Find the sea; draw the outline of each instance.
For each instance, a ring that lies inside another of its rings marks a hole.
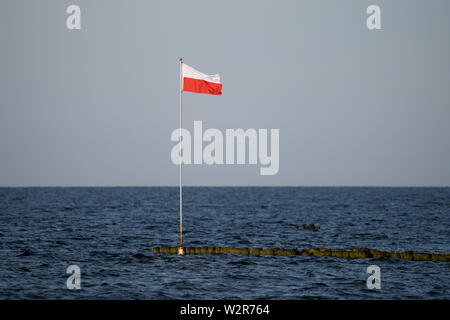
[[[153,247],[162,245],[175,246],[179,244],[179,200],[177,187],[34,187],[30,188],[0,188],[0,299],[295,299],[450,299],[450,263],[430,261],[424,262],[389,258],[377,259],[345,259],[332,257],[298,256],[249,256],[228,254],[182,255],[152,254]],[[384,250],[431,252],[450,252],[450,188],[354,187],[184,187],[183,234],[184,246],[249,247],[299,249],[318,247],[341,249],[357,247]],[[368,269],[372,264],[379,267],[380,289],[368,289]],[[68,284],[74,284],[71,265],[79,269],[79,290]],[[293,228],[303,224],[320,226],[319,230]]]

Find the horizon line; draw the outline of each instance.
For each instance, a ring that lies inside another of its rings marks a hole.
[[[238,188],[241,187],[246,188],[250,187],[257,188],[271,188],[269,187],[278,188],[288,187],[301,188],[449,188],[450,185],[183,185],[183,187],[197,187],[201,188],[208,187],[214,188],[227,187],[234,187]],[[163,187],[172,188],[179,188],[179,185],[27,185],[21,186],[0,186],[0,188],[165,188]]]

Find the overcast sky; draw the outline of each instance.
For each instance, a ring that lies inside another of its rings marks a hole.
[[[194,120],[202,120],[204,128],[217,128],[224,132],[228,128],[280,128],[280,169],[276,176],[260,176],[259,165],[185,165],[184,180],[186,185],[417,186],[450,186],[450,72],[449,1],[297,1],[103,1],[31,1],[2,0],[0,6],[0,186],[133,186],[178,185],[178,168],[169,160],[173,143],[169,137],[178,124],[179,56],[183,57],[186,63],[205,73],[220,73],[223,83],[223,96],[184,94],[183,102],[185,127],[192,131]],[[381,6],[382,30],[369,31],[366,26],[366,9],[371,3]],[[74,3],[81,7],[81,30],[69,31],[66,27],[66,7]]]

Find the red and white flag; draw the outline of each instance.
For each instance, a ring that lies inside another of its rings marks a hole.
[[[182,91],[198,93],[207,94],[217,95],[221,95],[222,85],[220,81],[220,74],[210,75],[204,74],[187,65],[183,63],[182,66],[183,88]]]

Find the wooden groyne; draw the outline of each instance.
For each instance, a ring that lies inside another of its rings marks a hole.
[[[356,259],[373,258],[371,259],[392,258],[414,261],[429,261],[450,262],[450,253],[427,253],[408,251],[401,252],[397,251],[383,251],[365,248],[353,248],[341,250],[325,248],[314,248],[298,250],[299,249],[288,249],[274,248],[268,249],[256,248],[209,247],[184,247],[185,255],[202,254],[227,254],[250,255],[264,255],[287,256],[327,256],[339,258]],[[178,247],[162,246],[153,248],[153,254],[178,254]]]

